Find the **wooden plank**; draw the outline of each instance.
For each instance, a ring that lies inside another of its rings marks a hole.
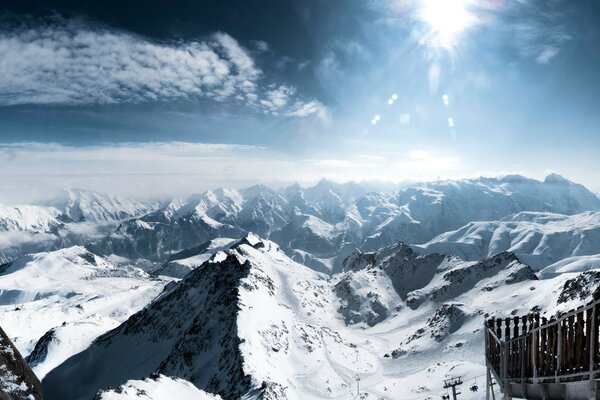
[[[589,369],[589,365],[591,356],[590,352],[591,344],[592,320],[592,314],[593,310],[592,308],[588,308],[585,313],[585,336],[583,345],[584,345],[583,353],[582,370]]]
[[[598,353],[600,350],[599,329],[600,331],[600,312],[598,304],[595,304],[593,311],[595,317],[593,327],[594,325],[593,334],[592,332],[593,338],[594,348],[592,352],[593,361],[594,365],[594,369],[596,369],[599,363],[598,357]]]
[[[523,348],[522,355],[523,359],[522,363],[523,367],[522,376],[530,376],[531,364],[531,349],[530,345],[531,337],[527,334],[531,331],[530,321],[531,323],[531,314],[521,316],[521,325],[522,329],[521,333],[524,338],[523,341]]]
[[[573,357],[573,371],[580,371],[582,363],[582,353],[583,331],[583,318],[582,311],[574,317],[575,321],[574,330],[574,342],[572,343],[574,352]]]
[[[539,351],[537,359],[537,374],[542,376],[546,375],[547,366],[549,351],[548,328],[540,329],[539,347]],[[542,326],[545,326],[548,320],[544,317],[542,319]]]
[[[523,367],[521,357],[522,344],[518,341],[515,341],[513,348],[513,376],[518,377],[522,377],[522,371]],[[519,327],[520,317],[516,316],[513,319],[513,337],[518,338],[520,334]]]
[[[558,325],[556,325],[557,329],[557,356],[555,374],[557,384],[559,381],[558,377],[562,370],[562,340],[563,326],[562,326],[564,321],[560,321],[558,312],[557,315]]]
[[[574,372],[574,347],[570,344],[574,343],[575,339],[574,330],[575,332],[575,315],[571,314],[568,318],[567,329],[567,336],[565,341],[566,355],[567,353],[566,362],[566,370],[570,372]]]
[[[499,339],[502,339],[502,321],[499,317],[496,321],[496,334]]]

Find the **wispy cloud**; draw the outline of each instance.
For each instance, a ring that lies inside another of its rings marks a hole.
[[[3,22],[0,26],[0,106],[31,104],[85,105],[209,99],[216,101],[235,101],[261,111],[281,111],[279,115],[286,115],[285,107],[298,90],[289,85],[272,83],[259,67],[248,50],[227,33],[219,32],[200,41],[176,42],[157,42],[126,32],[113,30],[78,19],[55,18],[51,20],[27,20],[18,25]],[[255,42],[258,51],[268,51],[267,42]],[[293,100],[309,104],[313,99],[305,100],[299,97]]]
[[[331,115],[329,109],[321,103],[315,100],[307,102],[297,101],[290,109],[286,114],[287,115],[293,117],[298,117],[302,118],[314,115],[325,123],[329,123],[331,120]]]
[[[296,90],[295,88],[289,86],[281,85],[281,86],[268,90],[266,93],[265,99],[261,100],[261,104],[269,110],[275,112],[285,107],[288,103],[291,97],[295,94]]]
[[[155,43],[128,33],[112,31],[102,27],[93,27],[78,20],[61,20],[34,26],[23,26],[3,29],[0,33],[0,53],[4,55],[0,61],[0,105],[31,104],[106,104],[206,97],[221,100],[237,92],[250,93],[254,91],[261,72],[246,51],[230,36],[224,33],[218,33],[203,42],[176,43],[168,44]]]

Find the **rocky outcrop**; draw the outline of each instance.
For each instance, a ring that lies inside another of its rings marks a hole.
[[[19,400],[26,399],[43,400],[42,388],[40,382],[4,331],[0,327],[0,400]]]

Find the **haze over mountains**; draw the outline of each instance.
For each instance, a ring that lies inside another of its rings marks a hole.
[[[540,312],[547,315],[588,301],[600,285],[599,197],[582,186],[554,174],[541,181],[515,176],[417,184],[391,192],[373,192],[371,186],[352,183],[340,184],[324,180],[309,188],[294,185],[277,191],[261,185],[242,190],[219,189],[165,202],[134,201],[79,190],[44,205],[3,207],[0,219],[0,250],[5,264],[0,267],[0,317],[6,332],[43,382],[47,399],[121,399],[147,393],[148,398],[163,399],[167,392],[202,399],[341,399],[356,395],[356,381],[360,377],[360,395],[367,399],[418,399],[438,396],[443,378],[450,374],[477,380],[484,371],[481,328],[484,316]]]

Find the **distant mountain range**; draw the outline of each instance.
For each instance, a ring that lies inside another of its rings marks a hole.
[[[339,271],[344,258],[355,249],[374,250],[400,241],[411,244],[424,244],[433,239],[446,242],[444,234],[476,221],[500,221],[522,212],[554,213],[568,216],[589,211],[600,211],[600,198],[581,185],[569,181],[557,175],[549,175],[543,182],[514,175],[500,178],[483,178],[418,184],[391,192],[371,192],[371,185],[352,183],[340,184],[325,180],[305,189],[297,184],[276,191],[260,184],[243,190],[219,189],[192,196],[186,199],[175,199],[165,203],[133,201],[80,190],[69,191],[63,199],[50,202],[51,206],[4,207],[0,212],[0,229],[7,231],[0,240],[0,260],[7,261],[27,252],[51,250],[69,245],[85,245],[97,254],[108,255],[113,254],[133,259],[143,258],[163,262],[172,254],[219,237],[240,238],[250,231],[276,242],[292,258],[323,272]],[[457,247],[441,248],[444,252],[477,259],[494,253],[478,251],[471,256]],[[421,248],[434,251],[438,248],[432,243]]]

